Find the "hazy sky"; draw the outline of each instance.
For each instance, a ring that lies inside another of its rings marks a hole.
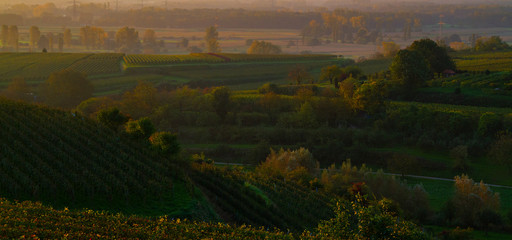
[[[308,7],[313,7],[324,6],[327,2],[330,5],[350,5],[354,3],[374,3],[391,2],[395,3],[404,2],[425,2],[445,4],[454,3],[480,4],[491,3],[501,3],[510,5],[512,1],[510,0],[167,0],[168,7],[173,7],[197,5],[197,7],[217,7],[221,8],[261,6],[269,5],[270,7],[272,1],[275,1],[275,5],[290,6],[290,4],[301,5],[305,2]],[[23,3],[32,5],[35,4],[42,4],[48,2],[54,2],[59,8],[71,6],[74,0],[0,0],[0,7],[5,8],[11,5]],[[117,0],[120,6],[127,8],[132,8],[143,5],[145,6],[157,6],[162,7],[166,5],[166,0]],[[111,6],[115,5],[116,0],[76,0],[77,3],[88,3],[92,2],[97,3],[110,3]],[[175,4],[179,2],[181,4]]]

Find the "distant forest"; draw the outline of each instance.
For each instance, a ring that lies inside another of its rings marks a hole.
[[[512,7],[495,5],[441,5],[422,5],[421,10],[411,11],[410,4],[400,5],[392,10],[386,6],[378,7],[373,10],[353,10],[343,9],[329,10],[325,8],[307,12],[233,9],[196,9],[192,10],[180,9],[172,9],[166,10],[161,8],[149,7],[142,9],[134,10],[116,11],[102,4],[82,4],[75,9],[71,8],[62,9],[58,8],[52,3],[41,5],[32,5],[20,4],[11,6],[11,8],[0,15],[0,24],[13,25],[26,25],[53,26],[65,23],[69,26],[93,25],[98,26],[126,26],[150,28],[202,28],[213,25],[225,28],[301,29],[311,21],[321,22],[323,15],[333,13],[342,13],[344,17],[363,16],[368,26],[374,26],[386,31],[401,31],[406,23],[412,19],[417,19],[424,25],[436,25],[440,20],[440,15],[444,16],[442,21],[448,24],[463,27],[508,27],[512,25]]]

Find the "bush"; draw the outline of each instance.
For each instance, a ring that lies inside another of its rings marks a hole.
[[[147,139],[155,132],[155,128],[150,119],[146,117],[147,118],[142,118],[136,121],[131,120],[126,123],[126,133],[130,136],[135,139]]]

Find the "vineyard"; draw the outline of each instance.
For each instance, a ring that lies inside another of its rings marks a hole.
[[[282,180],[257,176],[239,171],[227,169],[220,169],[207,164],[195,165],[196,172],[191,176],[194,181],[221,211],[227,214],[231,221],[240,224],[248,224],[294,230],[310,229],[316,227],[319,221],[325,219],[332,217],[331,205],[329,196],[301,187],[292,182],[287,183]]]
[[[241,54],[237,54],[221,53],[217,54],[199,53],[195,53],[188,55],[143,55],[139,54],[135,55],[129,55],[124,57],[124,61],[127,66],[162,65],[182,64],[201,63],[213,63],[236,62],[282,61],[307,61],[330,60],[337,59],[332,55],[275,55]]]
[[[503,52],[481,53],[469,53],[454,54],[453,58],[459,70],[472,71],[487,71],[485,70],[494,71],[512,71],[512,52]]]
[[[458,74],[454,76],[445,78],[438,78],[430,81],[430,85],[434,87],[455,87],[468,88],[489,89],[512,90],[512,74],[505,72],[496,72],[488,74],[474,74],[468,73]]]
[[[292,235],[277,231],[269,231],[247,226],[236,227],[221,223],[191,222],[178,219],[172,220],[163,217],[154,219],[132,216],[128,217],[120,214],[113,215],[102,212],[97,212],[89,210],[78,211],[70,210],[56,210],[38,203],[26,202],[11,202],[0,198],[0,235],[0,239],[295,239]]]
[[[170,191],[169,187],[173,184],[171,172],[163,167],[162,161],[151,152],[127,140],[105,127],[94,121],[72,113],[4,100],[0,100],[0,122],[1,126],[0,137],[0,176],[0,192],[2,196],[17,199],[30,199],[47,201],[58,204],[63,203],[71,205],[82,202],[93,202],[102,199],[108,201],[116,201],[127,204],[161,198]]]
[[[456,113],[460,113],[465,115],[478,116],[488,112],[493,113],[506,115],[512,113],[512,108],[503,108],[483,107],[456,105],[445,104],[431,103],[405,102],[394,101],[389,104],[389,108],[405,108],[413,106],[420,108],[426,108],[435,111],[441,112]]]

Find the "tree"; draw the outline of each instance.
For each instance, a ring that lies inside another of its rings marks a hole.
[[[131,120],[126,123],[125,128],[127,134],[134,139],[145,140],[149,140],[149,137],[155,132],[155,128],[153,124],[149,118],[145,117],[135,121]]]
[[[418,51],[425,59],[430,69],[431,73],[442,73],[443,71],[448,69],[455,70],[456,67],[454,62],[448,54],[445,48],[438,45],[437,43],[430,39],[420,39],[422,40],[417,40],[412,43],[408,48],[410,50]]]
[[[140,81],[136,87],[132,90],[126,92],[123,96],[121,104],[121,110],[127,113],[131,116],[136,119],[141,117],[150,115],[157,106],[159,100],[156,98],[157,90],[151,83]]]
[[[390,67],[392,78],[395,84],[401,87],[406,91],[410,91],[415,89],[425,84],[425,82],[431,78],[431,74],[427,63],[424,58],[419,52],[411,50],[400,50],[394,58],[392,63]]]
[[[138,33],[134,28],[124,27],[123,27],[116,32],[116,43],[119,48],[119,50],[117,51],[128,53],[135,53],[139,52],[140,44]]]
[[[388,169],[397,172],[401,174],[402,179],[405,178],[405,175],[418,168],[418,162],[416,158],[412,156],[405,154],[394,154],[392,158],[389,159],[387,163],[388,165]]]
[[[320,223],[317,229],[318,233],[317,236],[322,239],[348,239],[352,240],[361,239],[416,239],[414,240],[428,239],[426,234],[417,226],[413,223],[402,219],[400,217],[394,209],[392,200],[384,199],[379,201],[371,202],[366,198],[358,194],[353,202],[343,201],[338,201],[334,209],[335,213],[335,217]]]
[[[7,88],[3,93],[3,95],[9,98],[18,100],[29,101],[33,100],[33,97],[29,94],[31,94],[31,91],[29,86],[25,81],[23,78],[14,78]]]
[[[151,29],[146,29],[143,35],[143,44],[148,47],[152,47],[156,46],[156,36],[155,31]]]
[[[509,133],[503,133],[498,136],[498,137],[496,141],[492,144],[491,149],[489,153],[489,156],[495,163],[500,164],[507,167],[509,173],[512,173],[512,135]]]
[[[451,202],[453,205],[453,212],[455,219],[465,226],[477,226],[479,220],[479,216],[485,211],[490,210],[498,213],[500,206],[500,198],[498,193],[493,193],[489,186],[486,185],[482,182],[476,183],[466,175],[455,176],[455,194]]]
[[[45,50],[49,48],[49,42],[48,38],[44,35],[42,35],[42,37],[41,35],[37,44],[38,46],[41,50],[45,49]]]
[[[64,46],[64,42],[63,37],[58,37],[58,46],[59,52],[63,52]]]
[[[188,48],[189,44],[189,40],[186,38],[182,38],[182,40],[181,40],[179,45],[184,48]]]
[[[250,47],[248,48],[247,53],[250,54],[280,54],[282,51],[280,47],[269,42],[261,41],[253,41]]]
[[[41,35],[41,33],[38,27],[32,25],[29,31],[30,37],[30,45],[32,50],[36,49],[36,46],[38,42]]]
[[[385,110],[385,99],[387,95],[387,85],[383,80],[380,79],[376,80],[371,80],[367,81],[360,86],[354,93],[352,102],[353,104],[353,108],[364,111],[370,114],[376,114]]]
[[[298,65],[293,68],[292,68],[288,74],[288,77],[289,81],[298,85],[303,84],[301,83],[306,83],[313,80],[312,76],[309,74],[303,66]]]
[[[211,26],[206,29],[205,42],[206,40],[207,51],[211,53],[217,53],[222,51],[218,42],[218,34],[217,29],[215,26]]]
[[[340,78],[342,72],[341,68],[336,65],[333,65],[329,66],[322,68],[321,73],[319,80],[322,81],[329,81],[332,85],[336,79]]]
[[[124,124],[129,120],[128,116],[120,112],[118,108],[114,107],[113,108],[103,109],[99,111],[97,117],[98,121],[105,125],[113,130],[117,130],[120,126]]]
[[[349,77],[341,82],[339,85],[339,93],[341,97],[350,102],[352,102],[355,91],[360,87],[361,83],[356,79],[352,77]]]
[[[6,25],[2,25],[1,34],[1,40],[3,48],[7,47],[9,38],[9,27]]]
[[[454,169],[460,171],[466,171],[470,168],[467,162],[468,160],[468,147],[463,145],[459,145],[451,150],[450,152],[450,156],[454,161]]]
[[[212,92],[212,104],[215,111],[220,118],[220,119],[224,121],[227,114],[231,108],[232,103],[231,96],[231,90],[224,86],[223,87],[219,87],[215,88]]]
[[[45,101],[48,105],[56,107],[61,107],[66,109],[70,109],[76,106],[86,99],[92,97],[94,88],[90,81],[87,79],[85,74],[72,70],[65,69],[61,71],[52,73],[43,85],[42,90],[42,94]]]
[[[478,51],[497,51],[504,50],[509,48],[509,45],[505,42],[498,36],[491,36],[490,38],[486,38],[482,37],[477,39],[475,45],[475,50]]]
[[[382,42],[381,45],[380,50],[382,53],[384,57],[390,57],[395,56],[398,51],[400,50],[400,46],[394,42],[392,41],[388,42]]]
[[[492,112],[486,112],[481,115],[478,123],[478,127],[477,132],[479,136],[486,138],[494,138],[499,131],[503,129],[503,123],[502,118],[498,115]]]
[[[48,43],[49,47],[49,51],[52,52],[53,52],[53,48],[55,41],[54,42],[54,37],[53,33],[49,32],[51,33],[47,33],[47,36],[49,44]]]
[[[156,132],[150,136],[149,140],[155,150],[156,149],[161,155],[166,156],[174,156],[178,154],[180,150],[180,146],[177,139],[177,135],[169,132]]]
[[[69,48],[70,46],[71,48],[72,40],[72,34],[70,29],[68,28],[67,27],[64,31],[63,36],[64,45]]]
[[[261,174],[269,176],[273,176],[286,178],[289,173],[300,168],[304,168],[310,175],[314,173],[318,170],[319,165],[309,150],[304,148],[300,148],[296,150],[285,150],[281,148],[278,152],[272,149],[267,157],[265,162],[262,163],[257,167],[256,171]]]
[[[15,25],[13,25],[9,27],[8,32],[8,41],[9,45],[17,51],[18,51],[19,43],[19,36],[18,27]]]

